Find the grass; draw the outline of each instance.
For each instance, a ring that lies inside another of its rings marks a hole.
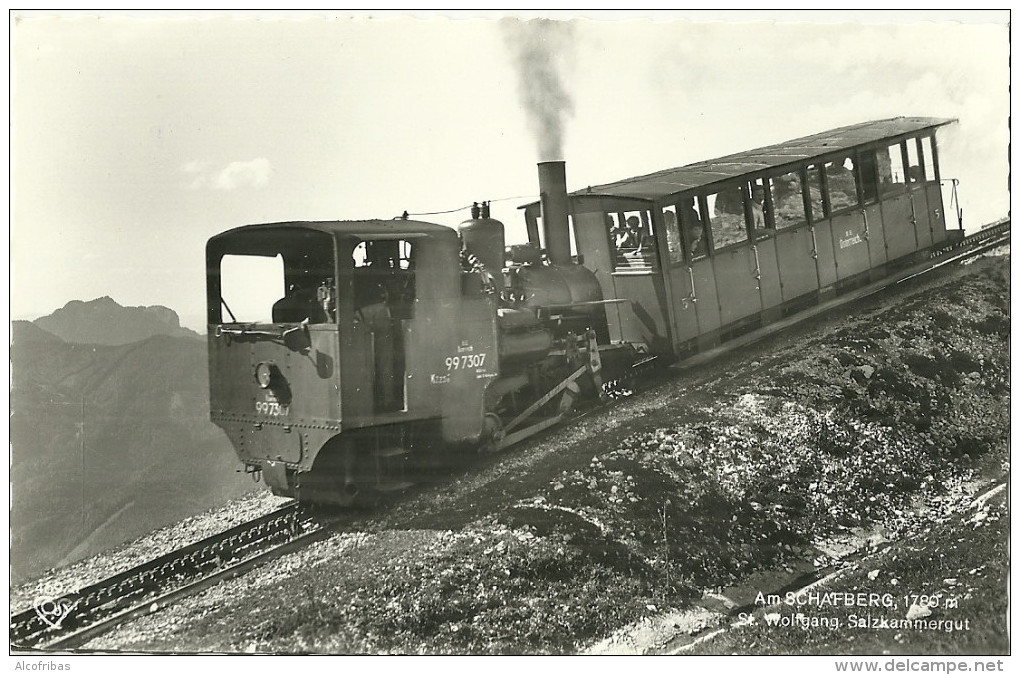
[[[782,603],[753,611],[753,623],[736,627],[686,652],[690,654],[967,655],[1008,654],[1010,650],[1008,635],[1009,526],[1008,510],[1000,495],[989,507],[964,513],[923,534],[902,541],[862,562],[860,568],[813,590],[817,603],[798,605]],[[881,605],[874,607],[823,605],[823,598],[838,598],[848,594],[876,594]],[[931,614],[920,619],[924,624],[903,624],[912,604],[926,607]],[[803,617],[798,623],[786,622],[799,613]]]

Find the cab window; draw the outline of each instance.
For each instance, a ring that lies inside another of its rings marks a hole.
[[[219,237],[209,250],[208,271],[208,314],[210,323],[336,323],[336,294],[334,244],[331,236],[318,231],[285,227],[267,228],[249,229]]]
[[[285,295],[286,291],[283,256],[279,254],[272,256],[227,254],[222,259],[220,265],[221,308],[231,323],[273,323],[272,310],[275,302]]]
[[[416,295],[415,274],[415,247],[411,241],[399,239],[362,240],[354,246],[351,256],[353,260],[353,274],[354,310],[360,311],[373,306],[386,306],[392,318],[411,318]]]

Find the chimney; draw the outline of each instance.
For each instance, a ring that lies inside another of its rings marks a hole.
[[[566,189],[565,172],[565,161],[549,161],[538,163],[540,195],[544,240],[549,260],[553,264],[562,265],[571,264],[570,238],[568,224],[569,202]]]

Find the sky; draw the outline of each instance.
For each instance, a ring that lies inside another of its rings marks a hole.
[[[400,14],[48,13],[18,12],[11,26],[11,317],[32,319],[74,300],[110,296],[123,305],[165,305],[180,313],[183,324],[204,332],[204,242],[231,227],[260,222],[376,218],[449,211],[417,218],[453,226],[465,218],[471,201],[493,200],[493,216],[506,222],[511,241],[524,235],[519,206],[537,198],[536,161],[565,158],[569,190],[742,151],[852,123],[902,115],[958,118],[960,123],[938,133],[942,176],[959,178],[965,224],[969,230],[1008,214],[1009,14],[924,12],[545,14],[557,24],[521,25],[497,13]],[[523,48],[537,46],[552,57],[522,81],[519,75]],[[538,137],[535,107],[548,104],[545,121],[562,133],[552,146]],[[544,76],[555,80],[556,89],[534,89]]]

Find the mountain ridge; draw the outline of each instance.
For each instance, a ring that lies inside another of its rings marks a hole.
[[[179,315],[173,310],[162,305],[140,306],[122,306],[109,296],[104,296],[88,301],[72,300],[50,314],[30,322],[65,342],[76,344],[121,345],[140,341],[155,335],[168,335],[202,340],[203,336],[192,330],[181,326]]]
[[[11,321],[11,574],[16,581],[32,578],[49,567],[65,565],[160,527],[211,508],[252,489],[251,479],[237,471],[239,464],[226,435],[209,420],[207,344],[198,334],[175,326],[176,313],[164,307],[145,313],[127,312],[111,299],[67,303],[71,313],[54,312],[55,321]],[[114,322],[106,336],[139,338],[119,344],[88,343],[83,338],[105,336],[84,330],[98,320],[86,315],[92,310]],[[142,317],[141,330],[132,320]]]

